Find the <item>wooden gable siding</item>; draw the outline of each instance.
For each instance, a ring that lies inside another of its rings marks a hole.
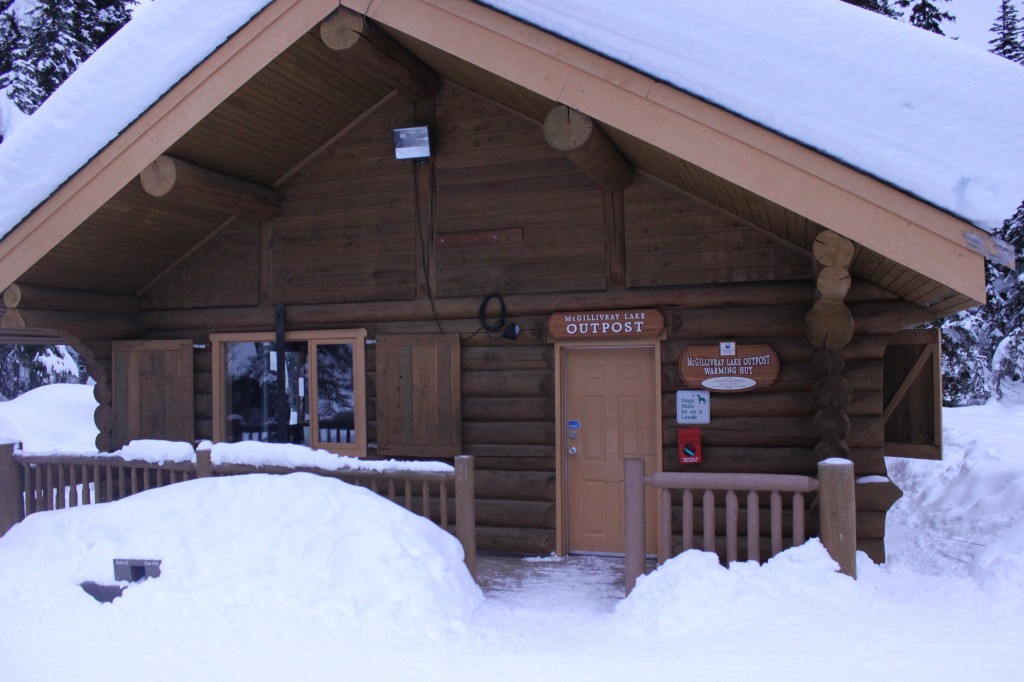
[[[95,213],[20,278],[18,282],[72,289],[111,292],[137,292],[150,282],[155,272],[161,272],[168,263],[183,255],[196,243],[205,238],[227,219],[227,215],[218,212],[182,206],[173,202],[160,202],[147,195],[137,181],[133,181]],[[108,247],[111,242],[120,245],[115,252]]]
[[[646,178],[639,178],[624,191],[625,209],[625,239],[627,287],[681,285],[802,278],[811,277],[810,258],[778,240],[706,203],[675,189]]]
[[[364,71],[324,45],[316,30],[306,34],[229,97],[167,152],[171,156],[236,177],[265,185],[275,185],[286,173],[387,94],[391,89],[373,74]]]
[[[409,101],[396,98],[373,113],[281,188],[285,198],[283,213],[274,221],[272,268],[274,300],[280,304],[414,299],[416,284],[416,207],[413,162],[395,160],[392,129],[414,124],[414,109]]]
[[[436,261],[438,294],[446,296],[483,295],[495,291],[507,293],[602,290],[606,285],[605,193],[544,141],[542,126],[451,85],[439,97],[436,109],[437,127],[436,194]],[[492,232],[508,230],[508,241],[492,240]],[[445,235],[471,235],[479,237],[441,241]]]
[[[260,222],[253,220],[238,220],[226,225],[180,263],[155,281],[145,294],[144,300],[147,307],[155,309],[243,306],[257,305],[259,301],[260,267]]]

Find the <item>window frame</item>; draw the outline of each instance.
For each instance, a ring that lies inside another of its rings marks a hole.
[[[366,380],[365,349],[367,333],[365,329],[344,329],[336,330],[287,331],[284,336],[285,342],[307,342],[310,419],[310,440],[309,447],[328,451],[340,455],[365,457],[367,453],[366,408]],[[351,344],[353,348],[352,358],[353,388],[353,427],[356,435],[352,443],[338,443],[319,441],[319,426],[317,372],[317,346]],[[226,348],[229,343],[273,343],[277,340],[274,332],[235,332],[210,334],[212,356],[213,442],[226,442],[228,402],[230,393],[227,387]]]

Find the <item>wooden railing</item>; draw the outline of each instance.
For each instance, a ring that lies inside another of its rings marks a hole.
[[[472,456],[457,456],[454,462],[454,472],[433,472],[394,470],[379,472],[368,470],[329,470],[305,467],[260,466],[236,464],[212,464],[209,450],[197,450],[195,462],[168,462],[161,464],[131,460],[109,455],[35,455],[15,452],[15,442],[0,443],[0,537],[16,523],[32,513],[118,500],[133,494],[183,481],[212,476],[228,476],[254,473],[281,474],[304,472],[337,479],[369,489],[433,521],[446,530],[452,531],[463,546],[466,564],[472,575],[476,577],[476,553],[475,494]],[[454,495],[454,510],[449,498]]]
[[[768,496],[769,542],[767,556],[775,556],[787,546],[800,546],[806,539],[806,496],[816,493],[820,524],[819,532],[822,542],[845,574],[855,577],[856,538],[853,466],[848,460],[829,459],[819,463],[818,477],[763,474],[663,473],[645,476],[643,459],[627,458],[624,471],[625,522],[625,588],[628,596],[646,564],[646,488],[659,489],[659,523],[657,535],[657,556],[659,565],[673,556],[673,492],[680,491],[680,552],[695,548],[695,492],[701,492],[702,550],[718,552],[721,537],[717,531],[716,496],[724,499],[724,558],[727,564],[739,560],[740,498],[745,500],[747,560],[761,561],[762,552],[761,497]],[[785,504],[788,498],[790,525],[788,537],[784,530]]]

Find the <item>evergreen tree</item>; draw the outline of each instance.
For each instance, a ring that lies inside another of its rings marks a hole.
[[[848,3],[892,18],[900,18],[903,14],[892,4],[892,0],[843,0]]]
[[[1020,23],[1016,7],[1011,0],[1002,0],[999,13],[990,30],[996,36],[987,43],[993,47],[989,51],[1024,65],[1024,27]]]
[[[8,64],[0,63],[0,78],[9,83],[12,98],[23,111],[31,113],[93,52],[130,18],[129,6],[136,4],[136,0],[44,0],[28,12],[27,22],[19,26],[11,13],[7,21],[12,22],[18,35],[10,39],[13,45],[4,53],[8,55]]]
[[[940,10],[931,0],[896,0],[896,4],[903,8],[910,8],[909,23],[939,35],[945,35],[941,28],[942,21],[955,22],[955,16],[948,12]],[[949,0],[938,0],[942,2],[949,2]]]
[[[0,0],[0,90],[4,89],[8,84],[9,75],[13,67],[13,51],[15,47],[21,40],[21,30],[12,7],[14,0]]]
[[[1024,291],[1018,273],[987,263],[987,300],[986,306],[962,312],[943,320],[943,391],[945,405],[980,404],[993,395],[1002,398],[1009,387],[1018,392],[1024,390]],[[1015,250],[1018,264],[1024,264],[1024,202],[1014,215],[996,232],[996,236],[1009,243]]]

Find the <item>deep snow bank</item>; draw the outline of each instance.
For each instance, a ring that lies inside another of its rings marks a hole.
[[[26,451],[37,452],[57,452],[96,453],[95,440],[98,432],[93,415],[97,406],[92,386],[76,384],[51,384],[31,390],[9,401],[0,403],[0,437],[21,441]]]
[[[431,636],[459,629],[483,598],[464,565],[461,545],[439,527],[364,489],[308,474],[258,475],[197,480],[143,493],[113,503],[33,515],[0,538],[0,610],[12,632],[51,613],[78,627],[124,634],[137,628],[148,632],[147,638],[166,633],[168,637],[206,625],[242,632],[329,630],[336,636],[346,633]],[[85,580],[111,584],[113,558],[161,558],[162,577],[132,585],[111,605],[98,604],[77,586]]]

